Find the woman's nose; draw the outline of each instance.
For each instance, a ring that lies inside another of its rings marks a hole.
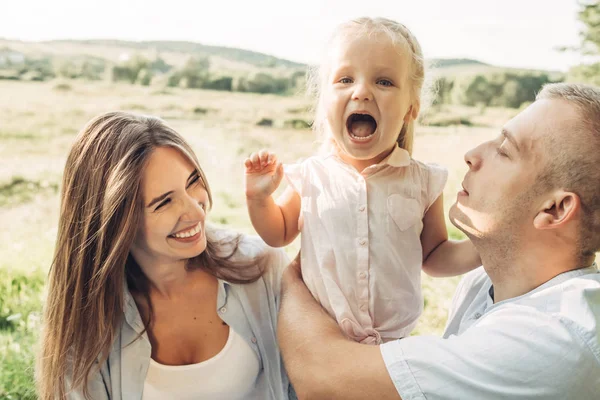
[[[186,196],[185,207],[184,213],[181,217],[182,220],[189,221],[197,221],[204,220],[206,214],[205,209],[205,205],[197,199],[191,196]]]

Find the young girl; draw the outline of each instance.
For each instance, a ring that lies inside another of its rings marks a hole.
[[[407,336],[415,326],[423,307],[421,288],[421,268],[430,275],[447,276],[463,273],[480,265],[479,256],[469,241],[449,241],[444,220],[442,191],[447,179],[447,171],[437,166],[424,164],[411,158],[414,120],[418,117],[424,74],[423,56],[417,40],[404,25],[382,18],[361,18],[341,25],[334,34],[317,78],[318,97],[315,126],[331,143],[328,155],[312,157],[299,164],[287,166],[285,173],[290,185],[276,203],[272,197],[284,174],[283,167],[274,154],[262,151],[246,160],[246,197],[251,220],[258,234],[273,247],[288,245],[301,230],[301,262],[304,281],[314,296],[337,321],[348,337],[361,343],[376,344]]]

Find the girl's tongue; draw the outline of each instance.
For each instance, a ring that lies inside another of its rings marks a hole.
[[[348,130],[353,136],[360,137],[367,137],[371,135],[375,132],[377,126],[376,122],[373,117],[367,114],[353,114],[348,118],[347,125]]]
[[[375,130],[375,126],[372,122],[366,121],[356,121],[351,124],[350,132],[354,135],[360,137],[365,137],[369,136],[373,134]]]

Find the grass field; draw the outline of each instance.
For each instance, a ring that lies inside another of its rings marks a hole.
[[[245,208],[243,194],[243,160],[251,152],[265,147],[275,151],[283,162],[293,162],[312,153],[316,147],[313,133],[307,129],[292,129],[293,120],[310,120],[305,98],[193,90],[148,88],[137,86],[64,82],[32,83],[0,81],[0,218],[3,228],[0,232],[0,399],[34,399],[32,368],[44,294],[43,289],[47,271],[51,261],[58,217],[60,180],[67,152],[78,130],[93,116],[111,110],[125,110],[160,116],[187,138],[197,153],[213,189],[215,204],[209,219],[247,233],[253,232]],[[471,147],[496,134],[502,123],[515,114],[515,110],[455,108],[440,110],[437,116],[447,114],[470,120],[472,126],[424,126],[418,129],[415,145],[414,157],[423,161],[433,161],[449,168],[449,181],[444,193],[446,210],[453,202],[466,168],[462,156]],[[458,279],[433,279],[424,277],[424,290],[426,301],[425,311],[416,330],[418,334],[440,334],[443,328],[450,300]],[[263,118],[272,120],[272,127],[256,126]],[[458,231],[449,226],[452,237],[461,237]],[[298,247],[296,242],[289,250],[292,255]]]

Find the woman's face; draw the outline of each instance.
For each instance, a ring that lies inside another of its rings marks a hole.
[[[195,166],[177,149],[169,147],[158,147],[151,155],[144,170],[141,183],[141,192],[144,205],[142,220],[137,232],[131,250],[132,255],[140,265],[159,262],[174,262],[191,258],[201,254],[206,248],[205,223],[208,194]]]

